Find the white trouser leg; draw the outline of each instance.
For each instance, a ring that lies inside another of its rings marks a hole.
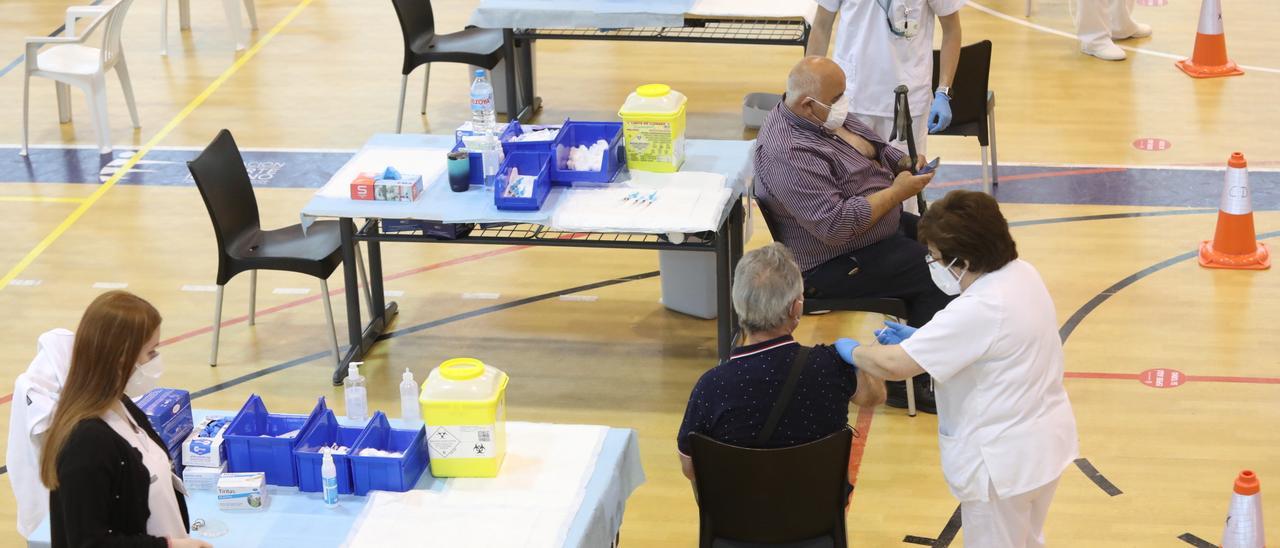
[[[1132,35],[1137,31],[1138,25],[1132,18],[1132,14],[1135,3],[1135,0],[1110,0],[1109,11],[1109,29],[1112,36],[1123,37],[1128,37]]]
[[[1042,548],[1046,545],[1043,530],[1049,508],[1059,480],[1055,480],[1029,492],[1002,499],[998,498],[993,485],[988,484],[989,498],[987,502],[974,501],[961,503],[962,520],[965,546],[1008,548]]]
[[[918,157],[925,157],[927,150],[927,126],[928,110],[931,105],[926,105],[923,113],[912,117],[912,129]],[[867,126],[876,134],[887,141],[893,130],[893,118],[867,115],[853,113],[854,117]],[[915,214],[919,214],[916,197],[911,197],[903,202],[904,211]],[[903,152],[908,152],[906,140],[897,140],[889,143]]]
[[[1112,30],[1109,26],[1109,12],[1111,5],[1123,2],[1127,0],[1072,0],[1076,2],[1075,21],[1078,39],[1080,40],[1082,48],[1095,48],[1111,42]]]

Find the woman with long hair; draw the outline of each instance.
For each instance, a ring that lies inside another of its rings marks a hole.
[[[125,291],[111,291],[98,296],[87,308],[75,334],[69,372],[40,455],[41,482],[50,489],[51,540],[53,546],[125,546],[183,548],[211,548],[210,544],[188,538],[189,523],[181,481],[173,474],[168,453],[143,412],[126,396],[157,378],[160,314],[150,303]]]

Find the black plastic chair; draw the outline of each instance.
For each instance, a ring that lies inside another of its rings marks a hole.
[[[430,77],[430,64],[434,62],[461,63],[479,67],[492,71],[503,58],[503,35],[501,29],[468,28],[458,32],[447,34],[436,34],[434,16],[430,0],[392,0],[401,26],[405,47],[396,128],[397,133],[401,132],[408,76],[417,66],[426,65],[421,113],[425,115]]]
[[[874,313],[881,314],[901,323],[909,315],[905,300],[894,298],[830,298],[812,297],[806,294],[803,305],[803,315],[819,315],[834,311]],[[759,200],[753,200],[759,209],[772,238],[777,242],[782,243],[778,238],[779,232],[774,217]],[[917,414],[913,379],[908,378],[905,382],[908,405],[908,415],[913,417]],[[919,205],[921,213],[926,210],[927,204],[921,199]]]
[[[990,194],[998,185],[998,169],[995,128],[995,93],[988,88],[992,50],[992,41],[985,40],[961,48],[955,80],[951,89],[952,122],[947,129],[933,135],[977,137],[982,150],[982,174],[984,191]],[[940,52],[934,49],[932,86],[935,91],[939,84]]]
[[[298,224],[274,230],[262,230],[259,212],[252,184],[239,150],[230,132],[224,128],[196,159],[188,162],[188,166],[203,199],[212,222],[218,247],[218,265],[216,298],[210,366],[216,366],[219,340],[224,287],[236,275],[246,271],[250,272],[250,297],[249,326],[255,323],[256,280],[257,269],[294,272],[319,278],[329,331],[330,345],[336,361],[339,356],[331,304],[326,280],[342,262],[339,222],[335,221],[316,221],[305,230]],[[356,251],[362,279],[365,275],[357,246]]]
[[[700,520],[700,544],[701,548],[748,545],[827,546],[841,548],[847,546],[845,515],[849,458],[853,434],[846,428],[819,440],[794,447],[774,449],[751,449],[724,444],[697,433],[691,434],[691,449]]]

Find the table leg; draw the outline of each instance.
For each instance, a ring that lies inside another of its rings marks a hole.
[[[730,258],[729,269],[731,287],[733,274],[744,252],[745,217],[746,213],[741,198],[735,202],[730,214],[729,221],[730,243],[729,254]],[[730,327],[732,334],[730,340],[731,345],[736,341],[738,333],[736,313],[730,306],[730,314],[731,318]]]
[[[379,241],[368,240],[369,280],[374,316],[367,325],[362,323],[360,315],[360,307],[355,258],[354,221],[350,218],[342,218],[340,227],[342,242],[344,276],[347,308],[348,329],[350,345],[334,372],[332,381],[335,386],[340,385],[345,378],[349,364],[354,361],[362,361],[365,355],[382,335],[399,310],[396,303],[385,304],[383,285],[383,276]],[[373,233],[378,233],[377,221],[372,222]]]
[[[517,66],[519,62],[515,49],[515,39],[513,29],[507,28],[503,30],[503,57],[505,61],[507,104],[507,110],[508,120],[518,120],[523,122],[527,120],[520,99],[518,82],[517,81],[519,70]]]
[[[523,104],[528,110],[528,116],[532,117],[541,107],[541,100],[536,94],[536,85],[535,62],[533,57],[534,39],[524,39],[517,49],[519,55],[521,80],[520,89]]]
[[[723,361],[727,360],[731,351],[733,323],[731,300],[731,237],[729,233],[732,229],[732,212],[730,218],[725,221],[716,237],[715,246],[717,313],[717,322],[718,360]]]

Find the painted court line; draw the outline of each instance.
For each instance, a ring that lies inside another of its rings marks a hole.
[[[10,279],[7,285],[19,286],[26,287],[32,287],[41,285],[42,280],[34,279]]]
[[[39,203],[72,203],[77,204],[85,202],[85,198],[65,197],[39,196],[0,196],[0,202],[16,202]]]
[[[96,282],[91,286],[95,289],[106,289],[110,290],[119,289],[123,289],[127,288],[129,284],[124,282]]]
[[[486,292],[465,292],[467,293],[462,293],[461,298],[465,300],[498,300],[501,295],[500,293]]]
[[[282,295],[306,295],[310,293],[310,288],[273,288],[273,294]]]
[[[300,14],[303,9],[310,4],[313,0],[302,0],[289,13],[188,104],[126,162],[118,171],[83,202],[0,279],[0,291],[24,271],[108,192],[118,183],[125,173],[137,163],[157,144],[163,140],[184,121],[231,77],[256,56],[259,51]]]
[[[1002,176],[998,179],[1001,184],[1009,182],[1081,175],[1092,175],[1127,171],[1130,168],[1086,168],[1051,172],[1009,175]],[[946,188],[983,183],[981,178],[959,180],[943,182],[929,185],[929,188]]]

